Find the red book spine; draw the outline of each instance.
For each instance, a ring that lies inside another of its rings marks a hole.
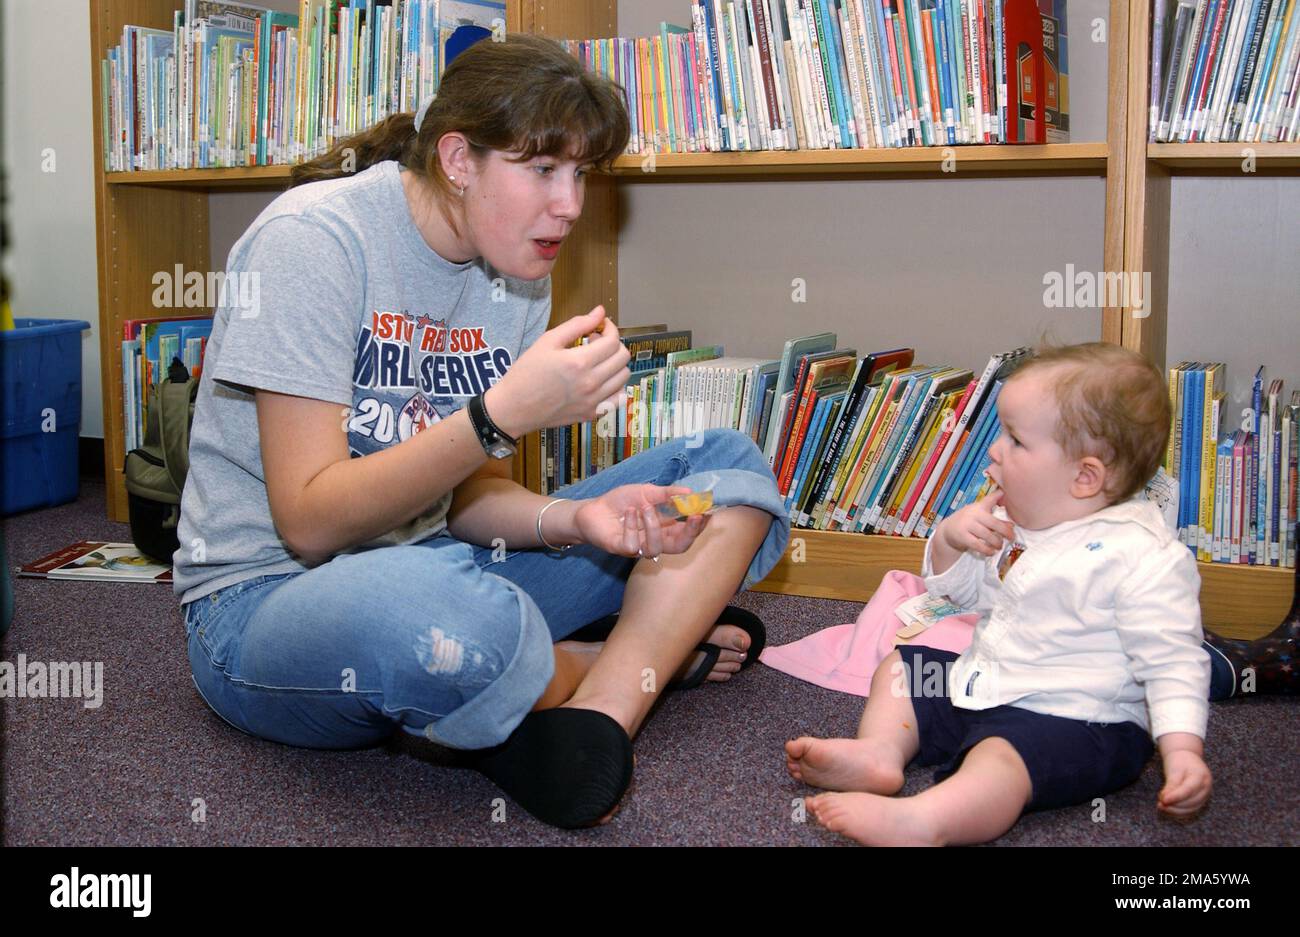
[[[818,392],[814,389],[810,389],[807,396],[807,407],[802,416],[801,422],[797,427],[793,443],[789,450],[793,455],[788,461],[779,484],[779,491],[783,496],[791,494],[789,490],[793,479],[793,474],[798,462],[798,456],[802,449],[811,419],[811,415],[815,408],[818,396]]]
[[[943,451],[952,433],[978,382],[973,379],[967,386],[962,396],[948,418],[948,428],[944,429],[919,477],[915,480],[912,493],[899,515],[900,522],[904,525],[911,514],[933,468]]]
[[[796,439],[806,419],[811,407],[811,400],[816,396],[811,389],[805,394],[801,393],[798,399],[798,407],[796,415],[792,422],[790,435],[784,450],[779,477],[780,493],[784,495],[788,493],[785,487],[793,471],[794,464],[797,460],[798,450]],[[803,377],[801,373],[801,378],[797,386],[802,389]]]

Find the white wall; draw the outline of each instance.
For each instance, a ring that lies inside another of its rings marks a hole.
[[[1263,364],[1266,379],[1283,378],[1286,400],[1300,384],[1300,178],[1233,176],[1227,177],[1175,177],[1171,184],[1171,245],[1167,363],[1172,366],[1182,360],[1224,361],[1230,406],[1222,428],[1226,431],[1239,425],[1241,410],[1249,405],[1255,371]]]
[[[4,80],[4,162],[7,170],[8,216],[12,246],[3,263],[13,291],[14,316],[87,320],[92,328],[81,333],[83,391],[80,435],[103,438],[95,228],[93,123],[88,4],[83,0],[5,0],[0,5],[4,38],[0,59]],[[42,171],[47,149],[53,151],[53,172]]]

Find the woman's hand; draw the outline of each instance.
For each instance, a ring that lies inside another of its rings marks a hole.
[[[688,495],[692,489],[680,486],[660,486],[646,483],[620,486],[599,497],[584,502],[575,513],[574,521],[584,541],[615,555],[656,557],[662,554],[677,554],[687,551],[707,522],[707,515],[695,515],[682,522],[662,516],[655,506],[666,502],[674,495]]]
[[[538,429],[587,422],[597,418],[599,405],[613,397],[623,389],[632,374],[627,366],[631,354],[620,340],[617,325],[605,318],[604,306],[598,306],[585,315],[573,317],[545,333],[516,360],[503,377],[486,392],[484,400],[489,417],[506,433],[516,438]],[[585,345],[571,348],[575,341],[591,333],[597,335]]]

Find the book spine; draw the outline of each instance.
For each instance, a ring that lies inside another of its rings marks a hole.
[[[900,434],[901,441],[896,447],[890,467],[883,477],[872,508],[867,521],[882,533],[889,533],[884,524],[888,506],[894,491],[905,473],[929,413],[933,408],[935,400],[931,383],[929,388],[918,389],[916,404],[907,415]]]
[[[933,106],[927,69],[925,44],[924,40],[925,28],[919,9],[918,0],[904,0],[903,11],[908,43],[908,54],[911,60],[911,73],[916,91],[924,142],[929,146],[938,143],[933,115]]]
[[[1293,0],[1287,11],[1287,22],[1284,28],[1286,39],[1275,70],[1275,79],[1262,119],[1258,138],[1264,142],[1278,142],[1281,120],[1286,92],[1292,82],[1295,73],[1297,60],[1300,56],[1300,16],[1296,12],[1300,4]]]
[[[1229,113],[1227,134],[1228,140],[1241,140],[1240,134],[1243,128],[1246,103],[1255,80],[1264,33],[1272,7],[1273,0],[1262,0],[1244,51],[1242,72],[1235,96],[1229,105]]]
[[[1243,57],[1253,4],[1252,0],[1233,0],[1228,33],[1223,55],[1219,63],[1204,133],[1202,139],[1212,142],[1220,142],[1224,133],[1229,103],[1235,90],[1236,80]]]
[[[940,475],[952,451],[952,444],[962,417],[966,415],[978,384],[978,380],[971,380],[955,406],[941,414],[940,434],[928,463],[923,469],[910,503],[904,506],[903,513],[904,526],[902,532],[903,536],[909,536],[915,531],[923,513],[924,506],[935,489]]]
[[[1160,95],[1163,88],[1164,64],[1164,56],[1167,43],[1166,30],[1170,0],[1154,0],[1151,31],[1150,59],[1151,63],[1151,77],[1149,91],[1148,142],[1156,143],[1156,134],[1159,118]]]
[[[869,62],[882,126],[884,145],[894,147],[901,145],[899,120],[889,72],[887,51],[884,47],[884,29],[877,0],[855,0],[866,39],[869,55]]]
[[[891,145],[887,114],[881,94],[879,75],[875,61],[872,23],[861,0],[847,0],[852,30],[856,43],[856,54],[861,74],[860,80],[863,88],[865,115],[870,123],[871,146],[886,148]]]
[[[1258,494],[1260,481],[1259,468],[1259,451],[1260,435],[1252,433],[1248,437],[1246,449],[1247,474],[1246,481],[1248,488],[1245,494],[1246,508],[1243,529],[1243,536],[1246,541],[1243,545],[1243,556],[1246,562],[1252,565],[1257,563],[1262,526],[1258,508],[1259,504]]]
[[[1176,99],[1177,85],[1186,53],[1191,21],[1191,8],[1180,2],[1176,9],[1170,44],[1169,60],[1165,78],[1165,84],[1161,106],[1161,113],[1156,132],[1156,141],[1167,142],[1172,124],[1172,114]]]
[[[841,503],[836,513],[839,529],[851,529],[859,513],[859,502],[865,485],[878,457],[880,447],[897,410],[899,396],[903,388],[902,382],[891,375],[886,381],[879,396],[879,403],[866,433],[855,465],[849,476]]]
[[[1220,68],[1223,46],[1226,40],[1226,23],[1230,0],[1220,0],[1214,21],[1204,73],[1196,98],[1188,140],[1195,142],[1201,141],[1208,114],[1209,96]]]
[[[1268,119],[1275,87],[1278,83],[1279,66],[1284,58],[1283,42],[1289,31],[1291,15],[1295,5],[1295,0],[1282,0],[1275,6],[1273,29],[1262,77],[1258,84],[1259,90],[1247,129],[1246,139],[1253,142],[1259,142],[1264,124]]]
[[[894,410],[878,453],[862,492],[861,510],[858,514],[857,529],[864,530],[874,522],[872,515],[887,475],[893,468],[902,436],[909,428],[909,420],[923,379],[918,377],[908,381],[898,405]]]
[[[1229,139],[1232,110],[1244,73],[1251,37],[1254,32],[1256,19],[1262,6],[1262,0],[1238,0],[1238,11],[1240,15],[1228,70],[1224,76],[1221,96],[1216,108],[1213,125],[1213,135],[1208,138],[1214,142],[1225,141]]]
[[[1201,88],[1207,71],[1207,64],[1213,41],[1213,32],[1216,20],[1225,0],[1208,0],[1199,41],[1196,57],[1187,91],[1187,99],[1183,110],[1178,137],[1179,142],[1188,142],[1194,122]]]
[[[1205,10],[1209,0],[1197,0],[1193,13],[1190,29],[1181,63],[1174,103],[1174,108],[1170,116],[1170,124],[1169,139],[1176,140],[1181,129],[1181,122],[1188,94],[1188,89],[1197,58],[1203,31],[1203,22]]]
[[[767,11],[763,0],[752,0],[754,17],[762,79],[769,124],[772,129],[772,144],[775,149],[786,149],[785,132],[782,123],[778,97],[773,51],[769,43],[770,32],[767,17]]]
[[[881,407],[884,394],[882,386],[867,386],[864,391],[864,402],[849,434],[844,457],[841,461],[831,485],[830,494],[822,512],[821,528],[829,530],[836,529],[842,523],[844,516],[841,506],[849,491],[849,487],[865,455],[867,440]]]
[[[922,29],[922,37],[924,44],[924,58],[927,75],[934,141],[937,145],[948,141],[944,117],[944,103],[942,90],[939,83],[938,60],[936,55],[935,34],[935,11],[929,9],[921,11]]]
[[[1288,539],[1285,565],[1290,568],[1297,567],[1297,537],[1300,533],[1300,529],[1297,525],[1300,520],[1297,501],[1300,494],[1300,405],[1293,405],[1290,409],[1290,423],[1287,498],[1288,509],[1287,518],[1287,527]]]
[[[892,84],[896,110],[899,115],[900,137],[903,145],[911,146],[918,145],[919,139],[916,129],[913,115],[908,102],[898,48],[897,34],[889,0],[880,0],[882,13],[882,26],[885,38],[884,47],[888,57],[889,77]]]
[[[1280,561],[1280,533],[1279,529],[1281,484],[1282,480],[1281,443],[1281,430],[1273,430],[1270,446],[1270,476],[1268,488],[1269,492],[1269,534],[1268,538],[1269,548],[1268,564],[1272,566],[1278,566]]]
[[[1217,436],[1217,409],[1214,398],[1216,367],[1212,365],[1205,369],[1203,397],[1201,411],[1198,467],[1199,471],[1199,491],[1198,520],[1196,538],[1198,559],[1209,560],[1209,523],[1211,512],[1210,494],[1213,482],[1212,471],[1212,458]]]
[[[798,500],[798,490],[811,458],[816,433],[810,431],[824,419],[827,401],[823,399],[815,399],[810,405],[808,423],[801,432],[797,442],[799,453],[791,474],[784,500],[784,506],[791,522],[797,524],[798,516],[797,506]],[[818,398],[817,391],[810,391],[810,397]]]
[[[1230,456],[1224,456],[1224,445],[1222,441],[1216,451],[1216,478],[1214,498],[1214,516],[1212,546],[1211,548],[1212,562],[1223,562],[1223,536],[1222,532],[1223,514],[1223,508],[1226,501],[1224,494],[1227,465],[1230,461]]]
[[[855,127],[859,138],[858,145],[864,148],[877,146],[874,131],[874,121],[870,116],[871,106],[866,87],[866,79],[859,66],[861,50],[852,0],[847,0],[846,4],[839,7],[840,31],[844,41],[844,54],[851,102],[855,116]]]
[[[804,145],[810,149],[823,149],[821,120],[816,83],[811,71],[811,56],[802,8],[797,0],[785,0],[788,21],[796,70],[795,75],[797,79],[805,137]]]
[[[910,116],[916,131],[917,143],[921,145],[928,145],[930,141],[929,131],[922,103],[922,91],[917,80],[915,57],[912,51],[912,31],[908,22],[911,0],[897,0],[897,9],[895,27],[900,69]]]

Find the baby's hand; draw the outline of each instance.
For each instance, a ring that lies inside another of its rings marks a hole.
[[[1212,786],[1211,773],[1200,755],[1193,751],[1185,750],[1174,750],[1165,754],[1163,760],[1165,784],[1158,796],[1157,806],[1162,813],[1178,819],[1189,818],[1204,806],[1210,794]]]
[[[1004,541],[1014,537],[1014,526],[1008,521],[1000,520],[993,515],[993,509],[1000,503],[1002,495],[1000,488],[979,501],[955,512],[941,523],[940,530],[946,544],[957,552],[973,551],[985,556],[992,556],[1002,549]]]

